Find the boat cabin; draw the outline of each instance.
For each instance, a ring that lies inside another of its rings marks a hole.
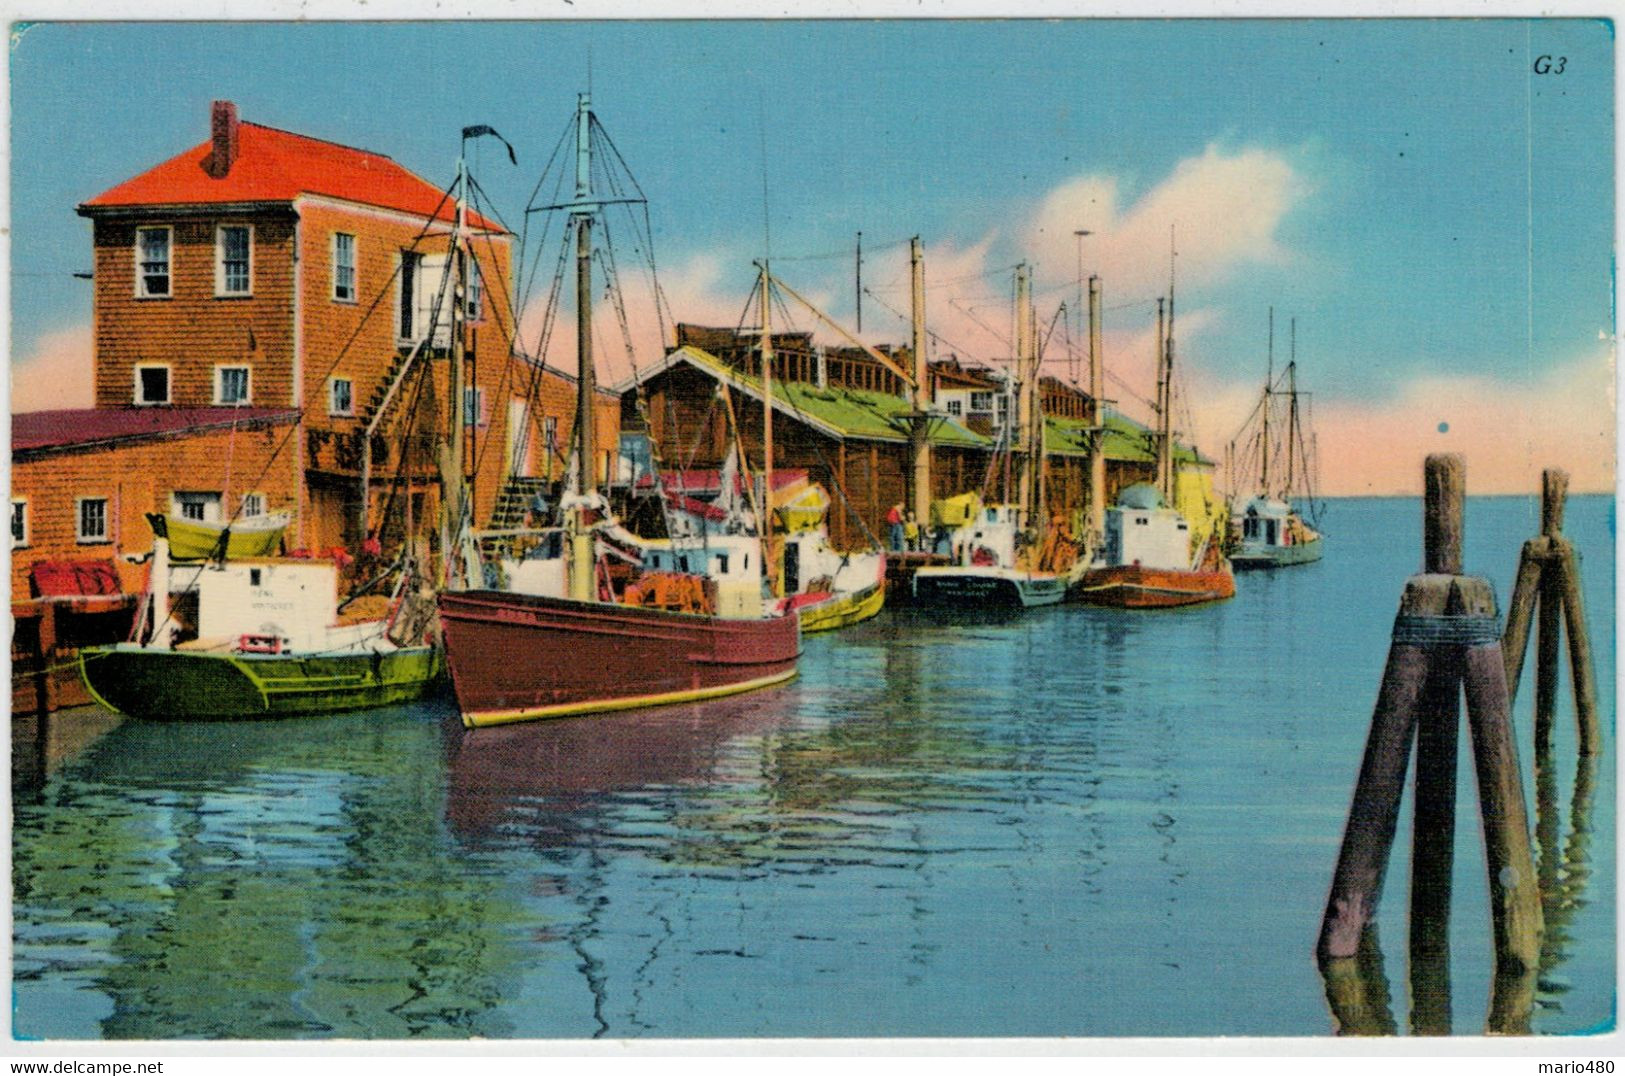
[[[1292,534],[1289,524],[1290,507],[1279,500],[1259,497],[1251,499],[1247,504],[1241,523],[1242,540],[1246,543],[1272,546],[1291,544]]]
[[[1184,570],[1191,566],[1190,525],[1179,512],[1166,506],[1154,487],[1140,482],[1123,490],[1116,505],[1105,512],[1104,563],[1108,565],[1138,565],[1146,567]]]

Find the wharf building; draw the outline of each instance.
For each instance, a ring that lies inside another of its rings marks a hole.
[[[891,369],[859,347],[822,347],[806,332],[773,333],[772,406],[775,469],[795,469],[828,488],[832,501],[828,522],[832,544],[841,549],[859,549],[886,535],[885,516],[892,505],[912,503],[911,408],[907,384]],[[653,454],[670,470],[720,469],[734,442],[733,427],[752,469],[760,466],[764,431],[762,361],[757,333],[679,323],[675,347],[658,362],[615,386],[622,395],[623,456],[647,460]],[[1016,499],[1004,450],[1018,387],[1007,370],[968,364],[951,357],[927,364],[926,423],[932,500],[976,491],[988,502]],[[1098,436],[1106,458],[1105,502],[1111,504],[1124,485],[1155,480],[1154,432],[1106,403],[1099,430],[1088,422],[1090,396],[1078,387],[1046,374],[1040,385],[1045,425],[1044,468],[1052,511],[1081,517],[1086,508],[1090,442]],[[1214,462],[1182,443],[1175,446],[1176,504],[1200,532],[1212,526]],[[875,349],[901,369],[913,368],[909,348],[880,345]],[[644,437],[654,441],[655,453],[626,448]],[[726,385],[734,417],[720,399]]]

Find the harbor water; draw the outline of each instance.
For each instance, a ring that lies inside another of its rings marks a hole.
[[[800,679],[780,689],[694,706],[465,732],[447,701],[328,718],[236,724],[124,722],[22,786],[14,800],[14,1033],[21,1038],[452,1038],[856,1036],[1330,1036],[1337,1028],[1312,954],[1403,582],[1421,563],[1421,506],[1415,498],[1332,501],[1323,562],[1240,578],[1235,600],[1204,608],[1142,613],[1068,606],[1009,616],[894,610],[849,631],[806,639]],[[1609,1030],[1615,1006],[1614,518],[1611,498],[1571,497],[1565,530],[1580,549],[1608,752],[1576,792],[1575,730],[1566,677],[1549,780],[1533,781],[1531,657],[1514,723],[1547,896],[1547,943],[1531,1025],[1538,1035]],[[1458,1035],[1484,1031],[1491,981],[1490,918],[1474,777],[1464,733],[1451,936],[1451,1026]],[[1470,498],[1465,563],[1508,599],[1520,543],[1540,530],[1535,498]],[[1406,1032],[1409,797],[1376,923],[1393,1026]]]

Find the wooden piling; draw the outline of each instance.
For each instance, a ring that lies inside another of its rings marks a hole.
[[[1361,933],[1356,956],[1322,961],[1320,967],[1327,1001],[1335,1022],[1337,1036],[1392,1036],[1398,1030],[1393,1016],[1382,952],[1376,925],[1371,924]]]
[[[1424,477],[1424,571],[1431,574],[1460,575],[1462,571],[1462,554],[1464,535],[1465,464],[1462,456],[1455,454],[1434,454],[1426,457]]]
[[[1536,673],[1534,723],[1535,743],[1549,744],[1557,704],[1559,667],[1562,593],[1559,580],[1547,561],[1543,566],[1538,586],[1539,595],[1536,622]]]
[[[1499,644],[1466,647],[1464,681],[1483,825],[1495,942],[1497,974],[1515,978],[1537,969],[1542,928],[1539,898],[1517,755],[1510,724],[1510,705]]]
[[[1549,538],[1560,537],[1564,515],[1568,482],[1568,474],[1560,469],[1546,469],[1542,476],[1542,535]]]
[[[1576,551],[1565,539],[1555,539],[1552,566],[1565,615],[1578,727],[1578,751],[1583,758],[1598,755],[1602,750],[1602,737],[1599,722],[1595,674],[1581,588]]]
[[[1459,653],[1435,660],[1422,694],[1418,715],[1409,942],[1412,1007],[1411,1022],[1414,1034],[1449,1034],[1451,1030],[1451,1003],[1449,983],[1449,927],[1453,885],[1458,739],[1461,691]]]
[[[1507,616],[1502,645],[1509,697],[1515,699],[1520,681],[1539,591],[1541,575],[1550,551],[1550,539],[1543,536],[1525,542],[1520,557],[1517,577]]]

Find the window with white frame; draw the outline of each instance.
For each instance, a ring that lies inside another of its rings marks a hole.
[[[166,364],[137,364],[134,369],[134,402],[138,405],[160,405],[170,403],[170,367]]]
[[[970,412],[975,413],[990,413],[993,409],[993,394],[989,391],[975,391],[970,394]]]
[[[197,491],[174,491],[172,495],[172,512],[181,518],[200,522],[217,523],[221,521],[221,494],[217,492]]]
[[[353,416],[353,387],[351,379],[334,377],[329,380],[329,414],[336,416]]]
[[[466,387],[464,391],[464,425],[470,427],[487,425],[489,420],[484,389],[480,387]]]
[[[223,405],[235,405],[248,403],[251,399],[251,367],[244,365],[217,365],[214,369],[215,379],[215,403]]]
[[[357,301],[356,266],[356,238],[353,234],[335,232],[333,236],[332,259],[333,301],[353,303]]]
[[[468,264],[465,303],[465,316],[469,322],[477,322],[483,320],[483,282],[479,263],[471,258]]]
[[[79,543],[99,543],[109,541],[107,510],[107,499],[103,497],[84,497],[76,499],[75,505],[76,519],[76,538]]]
[[[961,416],[962,412],[962,401],[958,399],[952,399],[947,401],[947,412],[950,416],[957,417]]]
[[[222,225],[216,230],[216,296],[246,296],[251,294],[251,269],[252,227],[247,225]]]
[[[243,518],[248,519],[263,517],[266,513],[266,504],[264,494],[257,492],[251,492],[243,495],[241,502],[239,515]]]
[[[169,227],[144,227],[136,229],[136,297],[141,298],[169,297],[171,293],[171,246],[172,232]]]
[[[29,525],[28,504],[26,498],[12,498],[11,503],[11,543],[13,549],[29,546]]]

